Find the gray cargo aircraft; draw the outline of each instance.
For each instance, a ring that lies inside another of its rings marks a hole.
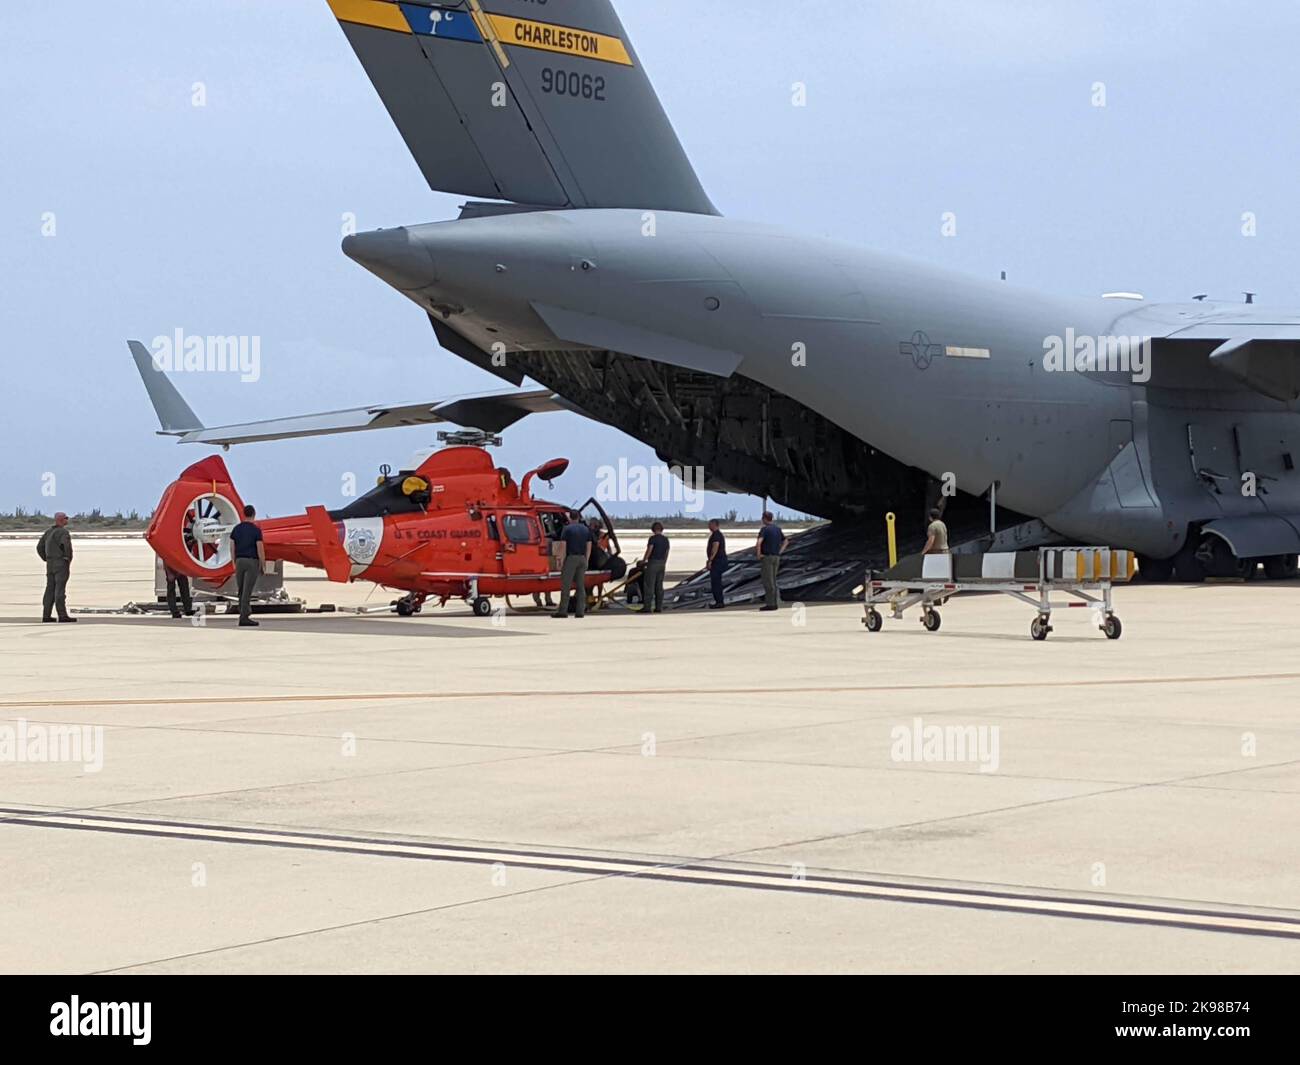
[[[1133,298],[1062,298],[719,215],[701,185],[609,0],[467,0],[451,3],[328,0],[346,36],[432,189],[496,201],[466,203],[459,219],[358,234],[344,239],[342,250],[424,310],[442,347],[516,386],[531,378],[574,409],[647,443],[667,462],[706,469],[709,488],[747,492],[829,518],[899,513],[917,522],[940,493],[987,497],[1071,540],[1139,551],[1148,579],[1253,573],[1293,577],[1300,545],[1300,369],[1300,314],[1243,303],[1149,304]]]

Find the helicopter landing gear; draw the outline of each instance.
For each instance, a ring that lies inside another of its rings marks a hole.
[[[393,605],[397,614],[402,617],[409,617],[421,612],[426,598],[423,594],[411,593],[406,596],[395,601]]]

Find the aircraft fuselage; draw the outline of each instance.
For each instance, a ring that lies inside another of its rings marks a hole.
[[[952,488],[980,496],[996,483],[998,504],[1044,520],[1064,536],[1166,557],[1182,546],[1190,525],[1214,517],[1300,510],[1300,477],[1285,468],[1300,431],[1295,405],[1269,399],[1212,370],[1204,380],[1166,373],[1159,339],[1258,309],[1214,304],[1154,305],[1132,300],[1059,298],[1006,283],[973,278],[907,259],[721,217],[624,210],[521,212],[361,234],[344,242],[346,252],[505,366],[514,355],[562,349],[616,352],[719,377],[742,375],[800,403],[857,438]],[[1238,491],[1243,475],[1259,473],[1269,485],[1264,496]],[[1076,363],[1078,352],[1100,350],[1101,363]]]

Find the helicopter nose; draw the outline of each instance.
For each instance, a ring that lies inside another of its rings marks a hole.
[[[407,291],[424,288],[437,280],[435,265],[425,245],[403,226],[395,229],[377,230],[347,236],[342,243],[342,250],[349,257],[397,289]]]

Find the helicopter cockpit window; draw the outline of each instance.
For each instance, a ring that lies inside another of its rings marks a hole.
[[[544,533],[549,540],[556,540],[561,537],[566,520],[565,516],[558,512],[543,512],[539,513]]]
[[[527,516],[509,514],[504,516],[502,522],[505,534],[508,540],[513,543],[526,543],[533,542],[536,537],[533,524]]]

